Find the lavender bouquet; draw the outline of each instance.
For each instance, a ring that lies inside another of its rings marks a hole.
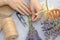
[[[43,40],[39,37],[38,33],[33,26],[31,20],[31,16],[28,17],[29,23],[29,32],[27,37],[26,40]]]

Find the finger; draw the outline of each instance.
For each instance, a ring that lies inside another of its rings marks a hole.
[[[23,1],[22,2],[29,10],[31,15],[30,5]]]
[[[28,4],[23,0],[21,0],[22,3],[28,8],[29,8]]]
[[[20,3],[21,7],[25,9],[27,13],[31,14],[30,10],[24,5],[25,4]]]
[[[32,21],[34,22],[36,17],[35,16],[37,15],[33,16],[32,17]]]
[[[35,21],[40,19],[42,16],[42,14],[37,13],[36,16]]]
[[[36,21],[41,18],[40,17],[40,16],[36,14],[32,19],[32,21]]]
[[[16,12],[17,10],[20,14],[25,15],[21,10],[18,9],[20,8],[16,8]]]
[[[30,15],[19,5],[18,6],[17,5],[18,9],[25,13],[26,15]]]
[[[42,15],[39,11],[38,13],[35,14],[33,18],[32,16],[32,20],[35,21],[40,19]]]
[[[32,12],[32,20],[33,22],[36,16],[34,12]]]
[[[31,3],[30,6],[32,15],[36,14],[35,13],[35,9]]]
[[[38,20],[39,19],[37,15],[36,14],[32,21],[34,22]]]
[[[25,15],[23,11],[19,10],[18,6],[17,8],[17,3],[13,8],[12,6],[13,9],[23,15]]]
[[[35,18],[35,15],[32,15],[32,22]]]

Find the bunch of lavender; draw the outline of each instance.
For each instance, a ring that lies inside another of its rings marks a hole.
[[[28,16],[29,24],[29,32],[27,37],[26,40],[43,40],[39,37],[38,33],[33,26],[31,20],[31,16]]]
[[[46,40],[51,39],[49,38],[53,36],[52,40],[54,40],[59,34],[60,36],[60,19],[56,19],[58,20],[55,20],[51,22],[47,21],[47,20],[43,23],[43,27],[42,27],[46,37]]]

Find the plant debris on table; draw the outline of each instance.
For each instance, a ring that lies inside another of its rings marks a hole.
[[[42,26],[43,29],[44,34],[45,32],[46,40],[47,40],[51,38],[52,36],[52,40],[53,40],[58,36],[60,35],[60,19],[56,19],[58,20],[55,20],[51,22],[50,22],[46,20],[43,24],[43,28]]]

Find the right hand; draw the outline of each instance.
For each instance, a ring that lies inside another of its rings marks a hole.
[[[29,8],[27,4],[24,0],[7,0],[6,3],[7,1],[7,5],[8,5],[12,8],[17,11],[23,15],[29,15],[30,13]]]
[[[32,21],[34,22],[40,19],[42,15],[43,9],[42,5],[39,3],[39,0],[30,0],[30,6],[32,14]]]

